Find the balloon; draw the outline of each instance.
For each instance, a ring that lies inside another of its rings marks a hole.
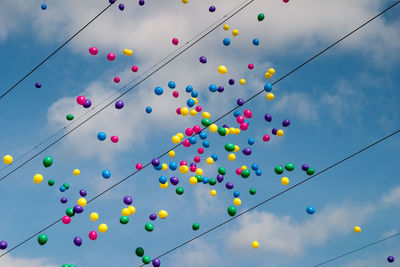
[[[258,46],[260,42],[259,39],[255,39],[257,38],[253,39],[253,45]]]
[[[290,120],[286,119],[282,122],[282,126],[285,127],[289,126],[290,124]]]
[[[266,142],[268,142],[270,140],[270,136],[268,135],[264,135],[263,137],[263,141]]]
[[[235,206],[230,206],[228,209],[228,214],[233,217],[236,213],[237,211]]]
[[[290,163],[289,163],[285,165],[285,169],[288,171],[293,171],[295,168],[294,164]]]
[[[266,16],[262,13],[261,12],[258,16],[258,21],[263,21],[265,17]]]
[[[148,114],[152,112],[152,107],[148,106],[147,106],[145,110],[147,112],[145,113],[149,113]]]
[[[119,100],[115,102],[115,108],[118,109],[122,109],[124,106],[124,102],[121,100]]]
[[[228,160],[230,161],[234,161],[236,159],[236,155],[232,153],[231,152],[228,156]]]
[[[100,224],[98,228],[98,230],[100,233],[104,233],[108,230],[108,226],[105,224]]]
[[[92,55],[97,55],[98,53],[98,49],[96,47],[93,47],[89,48],[89,53]]]
[[[254,249],[258,248],[259,246],[259,242],[257,241],[253,241],[252,244],[251,244]]]
[[[45,157],[43,160],[43,164],[45,168],[46,166],[46,168],[51,166],[53,162],[53,159],[50,157]]]
[[[102,132],[99,132],[97,135],[98,140],[103,141],[106,139],[106,133]]]
[[[287,177],[283,177],[281,180],[281,183],[284,185],[288,185],[289,183],[289,179]]]
[[[201,56],[199,59],[199,61],[203,64],[207,63],[207,58],[205,56]]]
[[[66,215],[70,217],[73,217],[75,214],[74,208],[67,208],[66,211]]]
[[[309,168],[309,167],[307,164],[303,164],[301,168],[302,168],[303,171],[307,171]]]
[[[73,209],[75,213],[79,214],[83,212],[83,207],[79,205],[75,205]]]
[[[229,46],[231,42],[229,38],[225,38],[224,40],[223,38],[223,43],[225,46]]]
[[[162,95],[163,93],[163,88],[159,87],[156,87],[154,90],[155,94],[158,95]]]
[[[133,65],[131,69],[132,71],[133,72],[137,72],[138,70],[138,66],[134,65],[134,67]]]
[[[215,6],[210,6],[209,8],[209,12],[215,12],[216,8]]]
[[[181,195],[184,193],[184,189],[181,187],[177,187],[176,190],[176,194]]]
[[[362,231],[360,227],[359,226],[355,226],[354,228],[354,232],[359,233]]]
[[[86,100],[84,96],[78,96],[76,99],[77,103],[80,105],[84,105]]]
[[[249,63],[251,64],[247,65],[247,68],[250,70],[254,69],[254,64]]]
[[[249,191],[249,192],[251,195],[255,195],[256,193],[256,189],[255,188],[251,188]]]
[[[154,225],[153,224],[149,222],[150,223],[146,223],[145,226],[145,230],[148,232],[150,232],[154,230]]]
[[[224,30],[229,30],[229,25],[225,24],[223,27]]]
[[[264,86],[264,91],[269,92],[272,90],[272,85],[268,83],[267,82]]]
[[[273,93],[268,93],[266,96],[267,100],[271,101],[272,100],[273,100],[275,96],[274,95]]]
[[[82,207],[85,207],[87,204],[87,202],[85,198],[79,198],[77,202],[78,205]]]
[[[133,200],[131,196],[128,195],[124,197],[123,200],[124,204],[129,205],[131,205],[133,202]]]
[[[119,83],[120,82],[120,78],[118,77],[114,77],[114,81],[115,83]]]
[[[79,194],[83,197],[87,196],[87,191],[82,189],[83,190],[80,190]]]
[[[309,214],[314,214],[315,213],[315,209],[311,206],[310,206],[306,208],[306,212]]]
[[[168,215],[167,211],[163,210],[160,210],[158,214],[161,219],[165,219]]]
[[[64,224],[69,224],[71,222],[71,218],[68,216],[63,216],[62,221]]]
[[[5,155],[3,158],[3,162],[7,165],[11,164],[13,161],[13,157],[10,155]]]
[[[283,173],[284,172],[284,168],[283,167],[279,165],[280,166],[276,166],[274,169],[275,173],[279,175]]]
[[[236,29],[235,28],[232,32],[233,37],[234,36],[237,36],[239,33],[240,32]]]
[[[240,79],[239,82],[242,86],[243,85],[246,83],[246,80],[244,79]]]
[[[130,215],[133,215],[134,214],[136,210],[134,206],[129,206],[128,208],[130,212]]]
[[[145,4],[145,0],[139,0],[139,5],[142,6]]]
[[[106,179],[110,178],[111,176],[111,172],[108,170],[103,170],[102,173],[102,177]]]
[[[227,68],[224,66],[222,65],[218,67],[218,72],[221,74],[226,74],[227,72]]]
[[[90,219],[93,221],[97,221],[99,217],[99,214],[95,212],[92,212],[90,215]]]
[[[225,186],[226,186],[226,188],[230,190],[234,188],[234,186],[232,182],[227,182]]]
[[[210,191],[210,195],[213,196],[215,196],[217,194],[216,189],[215,191],[214,189]]]
[[[135,251],[135,253],[138,257],[142,257],[144,254],[144,249],[141,247],[137,247]]]
[[[43,246],[44,245],[47,243],[48,239],[47,235],[43,234],[40,234],[38,237],[38,243]]]
[[[55,184],[54,180],[50,179],[49,181],[48,179],[48,184],[49,186],[53,186]]]
[[[64,204],[68,202],[68,201],[66,197],[62,197],[60,200],[61,203]]]
[[[230,85],[234,85],[235,82],[234,79],[229,79],[229,81],[228,81]]]
[[[119,140],[118,136],[111,136],[110,139],[113,143],[117,143]]]
[[[78,169],[74,169],[73,172],[74,175],[76,176],[80,174],[80,170]]]
[[[41,86],[42,86],[40,82],[36,82],[35,85],[36,88],[41,88]]]
[[[234,198],[233,203],[235,204],[233,205],[240,206],[241,204],[241,200],[238,198]]]
[[[306,172],[306,174],[311,176],[312,175],[314,174],[315,170],[312,168],[308,168]]]
[[[391,263],[395,261],[393,260],[395,260],[393,256],[389,256],[387,259],[387,261]],[[1,250],[1,246],[0,248]]]
[[[178,46],[179,40],[177,38],[173,38],[172,40],[172,44],[176,46],[177,44]]]
[[[68,114],[66,117],[66,119],[70,121],[74,119],[74,116],[72,114]]]
[[[129,218],[126,216],[121,216],[120,219],[120,223],[123,224],[127,224],[129,222]]]
[[[149,264],[151,262],[151,258],[149,256],[145,255],[142,257],[142,262],[145,264]]]
[[[242,170],[241,175],[242,178],[248,178],[250,175],[250,170],[246,169],[247,170]]]
[[[43,176],[40,174],[36,174],[33,179],[34,183],[37,184],[41,183],[43,180]]]
[[[0,240],[0,250],[4,250],[8,247],[8,243],[6,241],[2,240],[1,242]]]
[[[152,260],[152,263],[153,267],[159,267],[161,265],[161,261],[157,258],[156,258]],[[189,1],[187,0],[182,0],[185,1]]]
[[[173,97],[178,98],[179,96],[179,92],[177,91],[173,91]]]
[[[192,228],[194,231],[198,230],[200,227],[199,223],[193,223]]]
[[[115,54],[111,53],[110,52],[107,56],[107,59],[110,61],[114,61],[116,57]]]
[[[131,56],[133,53],[133,51],[129,49],[123,49],[123,53],[127,56]]]
[[[280,137],[283,136],[284,132],[283,130],[279,129],[278,131],[277,129],[276,135]]]
[[[92,241],[96,240],[98,235],[97,236],[97,232],[93,231],[89,232],[89,239],[94,240]]]
[[[46,10],[47,9],[47,5],[46,4],[42,4],[41,7],[42,10]]]
[[[78,236],[73,239],[75,240],[73,240],[75,245],[77,246],[81,246],[82,245],[82,241],[81,237]]]
[[[89,108],[92,104],[91,100],[87,99],[86,99],[84,104],[83,105],[84,108]]]
[[[245,109],[243,113],[244,117],[248,118],[252,118],[252,111],[248,109]]]

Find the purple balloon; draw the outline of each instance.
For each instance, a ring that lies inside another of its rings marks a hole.
[[[4,250],[8,247],[8,243],[5,241],[0,241],[0,250]]]
[[[35,85],[36,88],[41,88],[41,86],[42,86],[40,82],[36,82]]]
[[[118,100],[117,102],[116,100],[115,107],[115,108],[120,109],[122,109],[124,106],[124,102],[122,100]]]
[[[303,171],[307,171],[309,169],[309,165],[305,164],[303,164],[301,168],[302,168]]]
[[[156,220],[157,216],[156,214],[151,214],[149,217],[150,220]]]
[[[237,105],[241,106],[244,105],[244,100],[242,98],[238,98],[237,101]]]
[[[127,205],[131,205],[133,201],[133,200],[131,196],[125,196],[123,200],[123,202]]]
[[[87,191],[82,189],[82,190],[79,191],[79,194],[83,197],[85,197],[87,195]]]
[[[139,0],[139,5],[142,6],[146,3],[145,2],[144,0]]]
[[[216,8],[215,6],[210,6],[209,11],[211,12],[215,12]]]
[[[111,4],[113,4],[117,1],[115,0],[109,0],[110,5]]]
[[[78,236],[74,238],[74,244],[77,246],[81,246],[82,245],[82,241],[81,237]]]
[[[282,126],[285,127],[289,126],[290,124],[290,120],[286,119],[282,122]]]
[[[159,267],[161,264],[160,260],[158,258],[154,258],[152,261],[153,267]]]
[[[226,183],[226,188],[229,189],[229,190],[234,188],[234,187],[233,183],[229,182]]]
[[[156,167],[160,164],[160,160],[157,158],[153,158],[152,160],[152,164],[155,168]]]
[[[119,4],[119,6],[118,6],[121,11],[123,11],[125,7],[124,8],[124,4]]]
[[[229,79],[229,83],[230,85],[234,85],[235,82],[234,79]]]
[[[84,108],[89,108],[92,104],[91,100],[87,99],[86,99],[84,104],[83,105]]]
[[[79,205],[75,205],[73,209],[75,213],[77,213],[78,214],[83,212],[83,207]]]
[[[223,86],[219,86],[217,90],[219,91],[217,92],[223,92],[224,91],[224,87]]]
[[[220,184],[224,179],[224,176],[220,174],[218,174],[217,176],[217,180]]]
[[[272,132],[273,135],[276,135],[278,130],[277,128],[273,128],[271,132]]]
[[[271,122],[272,121],[272,117],[271,114],[265,114],[264,118],[267,122]]]
[[[177,185],[179,183],[179,179],[175,176],[174,176],[170,178],[170,181],[172,185]]]
[[[62,197],[60,200],[61,203],[64,204],[68,202],[68,199],[66,197]]]
[[[229,128],[229,126],[225,124],[221,127],[225,128]]]
[[[190,167],[194,166],[197,167],[196,163],[192,163],[191,162]]]
[[[207,60],[205,56],[201,56],[199,59],[199,61],[203,64],[207,63]]]
[[[243,154],[247,156],[251,155],[252,152],[250,148],[244,148],[242,151]]]
[[[389,256],[387,259],[387,261],[391,263],[395,261],[393,260],[395,260],[393,256]]]

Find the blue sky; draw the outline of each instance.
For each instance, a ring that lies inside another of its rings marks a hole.
[[[226,210],[233,202],[232,190],[225,190],[225,181],[231,181],[241,193],[238,213],[285,189],[272,168],[291,162],[297,167],[289,176],[292,185],[307,177],[299,168],[305,162],[318,171],[397,129],[399,124],[399,40],[399,8],[395,8],[274,87],[275,100],[267,103],[264,93],[238,110],[249,108],[253,113],[249,129],[239,135],[223,137],[207,132],[210,144],[199,165],[208,177],[216,177],[218,166],[225,166],[228,171],[224,182],[215,186],[189,184],[190,175],[147,168],[88,205],[82,214],[74,216],[70,225],[59,224],[46,231],[50,241],[42,247],[33,239],[0,260],[0,266],[60,266],[65,263],[73,263],[77,266],[123,266],[138,265],[142,262],[134,253],[135,247],[142,246],[148,256],[154,257],[229,218]],[[111,106],[0,183],[1,208],[0,237],[12,247],[50,223],[63,216],[66,208],[76,204],[80,189],[87,189],[89,199],[133,172],[137,162],[146,163],[172,147],[171,136],[201,122],[201,116],[176,116],[175,109],[184,106],[189,96],[184,89],[190,83],[199,93],[199,104],[215,119],[234,107],[237,97],[247,98],[262,89],[265,82],[264,73],[271,67],[275,68],[274,81],[380,11],[393,1],[314,1],[256,2],[228,21],[230,31],[219,28],[121,99],[125,102],[125,108],[118,110]],[[162,266],[310,266],[398,231],[400,194],[398,166],[400,139],[396,136],[345,163],[162,258]],[[177,0],[158,3],[150,1],[140,8],[135,1],[126,3],[123,13],[115,5],[0,102],[3,126],[1,133],[0,154],[21,155],[69,123],[64,117],[69,113],[79,116],[87,111],[75,103],[76,96],[84,95],[91,99],[94,106],[148,69],[176,48],[170,41],[176,36],[182,45],[238,5],[241,1],[191,1],[186,5]],[[40,9],[41,1],[5,0],[0,3],[1,93],[103,8],[108,1],[72,1],[48,4],[46,12]],[[400,257],[397,238],[334,262],[329,266],[386,266],[386,256]],[[257,139],[249,158],[238,152],[235,162],[228,162],[224,144],[231,141],[244,149],[250,136]],[[127,225],[120,225],[119,219],[125,195],[132,195],[136,211]],[[159,175],[179,177],[186,192],[181,196],[176,195],[174,185],[162,190],[158,185]],[[178,147],[175,158],[163,157],[162,162],[193,161],[198,145],[188,148]],[[243,179],[235,174],[235,168],[257,162],[264,175]],[[262,143],[262,136],[278,126],[284,118],[292,121],[282,138],[273,136],[269,143]],[[170,215],[164,220],[157,219],[152,234],[143,230],[149,215],[165,209]],[[100,223],[107,223],[110,229],[94,242],[88,239],[89,231],[96,230]],[[119,143],[99,142],[96,137],[99,130],[120,137]],[[166,84],[173,79],[181,96],[175,100]],[[210,93],[207,88],[211,83],[225,86],[224,93]],[[54,165],[45,169],[41,163],[44,156],[53,156]],[[215,153],[220,158],[211,166],[205,165],[205,157]],[[44,182],[36,186],[31,180],[36,173],[44,174]],[[235,125],[234,116],[230,114],[218,124]],[[58,192],[58,186],[67,181],[72,187],[65,193]],[[88,215],[95,210],[100,214],[99,222],[91,222]],[[109,169],[113,175],[107,181],[100,176],[103,169]],[[222,76],[216,71],[219,65],[227,65],[228,73]],[[99,48],[99,56],[90,56],[87,49],[93,46]],[[83,237],[83,245],[75,248],[73,241],[74,236]],[[115,62],[108,62],[105,57],[110,51],[117,55]],[[165,88],[162,97],[152,92],[157,85]],[[317,211],[312,217],[304,211],[311,204]],[[133,49],[133,56],[127,57],[121,53],[124,48]],[[274,121],[267,123],[263,118],[265,113],[271,113]],[[260,11],[267,15],[263,23],[256,20]],[[226,48],[221,42],[227,36],[233,42]],[[200,223],[200,231],[194,232],[190,227],[195,222]],[[358,235],[351,230],[358,224],[364,230]],[[250,248],[253,239],[261,243],[257,250]],[[131,65],[140,66],[137,75],[130,71]],[[260,47],[252,46],[252,38],[260,39]],[[198,57],[207,56],[207,64],[199,64]],[[207,10],[211,3],[218,8],[213,14]],[[252,197],[247,191],[253,186],[258,193]],[[64,195],[70,200],[63,206],[59,200]],[[55,179],[55,187],[47,186],[47,179]],[[227,85],[229,77],[237,80],[234,86]],[[238,85],[239,78],[246,78],[246,86]],[[118,75],[122,81],[117,85],[111,79]],[[82,170],[79,176],[71,175],[75,168]],[[150,104],[154,109],[147,115],[144,110]],[[232,29],[239,29],[239,36],[232,37]],[[256,66],[252,72],[246,68],[250,62]],[[36,81],[42,82],[42,89],[33,87]],[[211,188],[218,191],[214,198],[209,195]],[[0,172],[5,175],[12,167]]]

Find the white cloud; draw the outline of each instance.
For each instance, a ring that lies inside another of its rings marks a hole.
[[[391,190],[386,194],[382,197],[382,204],[387,207],[388,206],[394,205],[395,206],[400,206],[400,187],[396,187]]]
[[[216,196],[211,196],[209,192],[210,192],[210,188],[208,187],[202,186],[198,186],[194,191],[194,197],[196,201],[197,208],[200,215],[209,215],[213,213],[218,213],[218,211],[223,210],[223,205],[222,201],[218,198],[218,191]]]
[[[28,266],[35,267],[59,267],[59,265],[57,265],[50,263],[48,259],[40,258],[35,259],[27,258],[14,257],[12,256],[6,255],[1,258],[1,262],[2,266],[13,267],[24,267]]]
[[[278,96],[272,107],[272,111],[277,112],[283,112],[287,115],[297,116],[301,121],[309,122],[318,119],[318,113],[319,105],[314,101],[310,101],[311,96],[301,92],[294,92],[292,93],[283,93]]]

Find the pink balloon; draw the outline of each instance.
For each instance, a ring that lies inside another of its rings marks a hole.
[[[116,57],[114,53],[110,53],[107,55],[107,59],[110,61],[114,61]]]
[[[241,115],[239,115],[236,119],[237,123],[240,123],[244,122],[244,117]]]
[[[136,165],[136,169],[139,170],[143,168],[142,164],[141,163],[137,163]]]
[[[185,130],[185,134],[188,136],[192,136],[194,132],[192,128],[188,128]]]
[[[120,78],[118,77],[114,77],[114,81],[115,83],[119,83],[120,82]]]
[[[86,101],[86,100],[84,96],[78,96],[76,99],[76,100],[79,105],[84,105]]]
[[[173,38],[172,41],[173,45],[178,45],[179,41],[177,38]]]
[[[199,154],[203,154],[204,152],[204,148],[200,147],[199,149],[198,147],[198,152]]]
[[[243,113],[246,118],[251,118],[252,117],[252,113],[251,110],[247,109],[246,110],[245,109]]]
[[[187,139],[183,141],[183,146],[188,147],[192,146],[191,145],[188,139]]]
[[[97,239],[97,232],[93,231],[89,232],[89,238],[94,241],[95,240]]]
[[[173,91],[173,97],[178,98],[179,96],[179,92],[177,91]]]
[[[270,140],[270,136],[268,135],[264,135],[263,137],[263,141],[266,142],[268,142]]]
[[[253,68],[254,70],[254,64],[250,64],[252,63],[248,64],[248,69],[252,70]]]
[[[110,138],[113,143],[117,143],[119,140],[120,139],[116,136],[111,136],[111,138]]]
[[[288,3],[290,1],[288,0],[283,0],[284,3]]]
[[[71,218],[69,216],[65,216],[62,218],[62,222],[65,224],[69,224],[71,222]]]
[[[132,72],[137,72],[138,71],[138,67],[135,65],[136,66],[132,66],[132,69],[131,67]]]
[[[197,112],[201,112],[202,111],[202,107],[200,106],[196,106],[196,110]]]
[[[184,166],[183,165],[187,166],[188,165],[186,161],[181,161],[180,164],[180,166]]]
[[[237,170],[236,168],[236,173],[237,175],[241,175],[242,170],[243,169],[239,168]]]
[[[198,125],[196,125],[192,128],[195,133],[198,134],[201,132],[201,127]]]
[[[201,159],[199,156],[195,156],[194,159],[195,162],[198,163],[202,160]]]
[[[96,47],[93,47],[89,48],[89,53],[92,55],[97,55],[98,53],[98,49]]]
[[[242,122],[240,125],[240,129],[243,130],[243,131],[248,129],[248,124],[246,122]]]
[[[191,165],[193,166],[190,166],[190,170],[191,172],[195,172],[197,168],[195,165]]]

